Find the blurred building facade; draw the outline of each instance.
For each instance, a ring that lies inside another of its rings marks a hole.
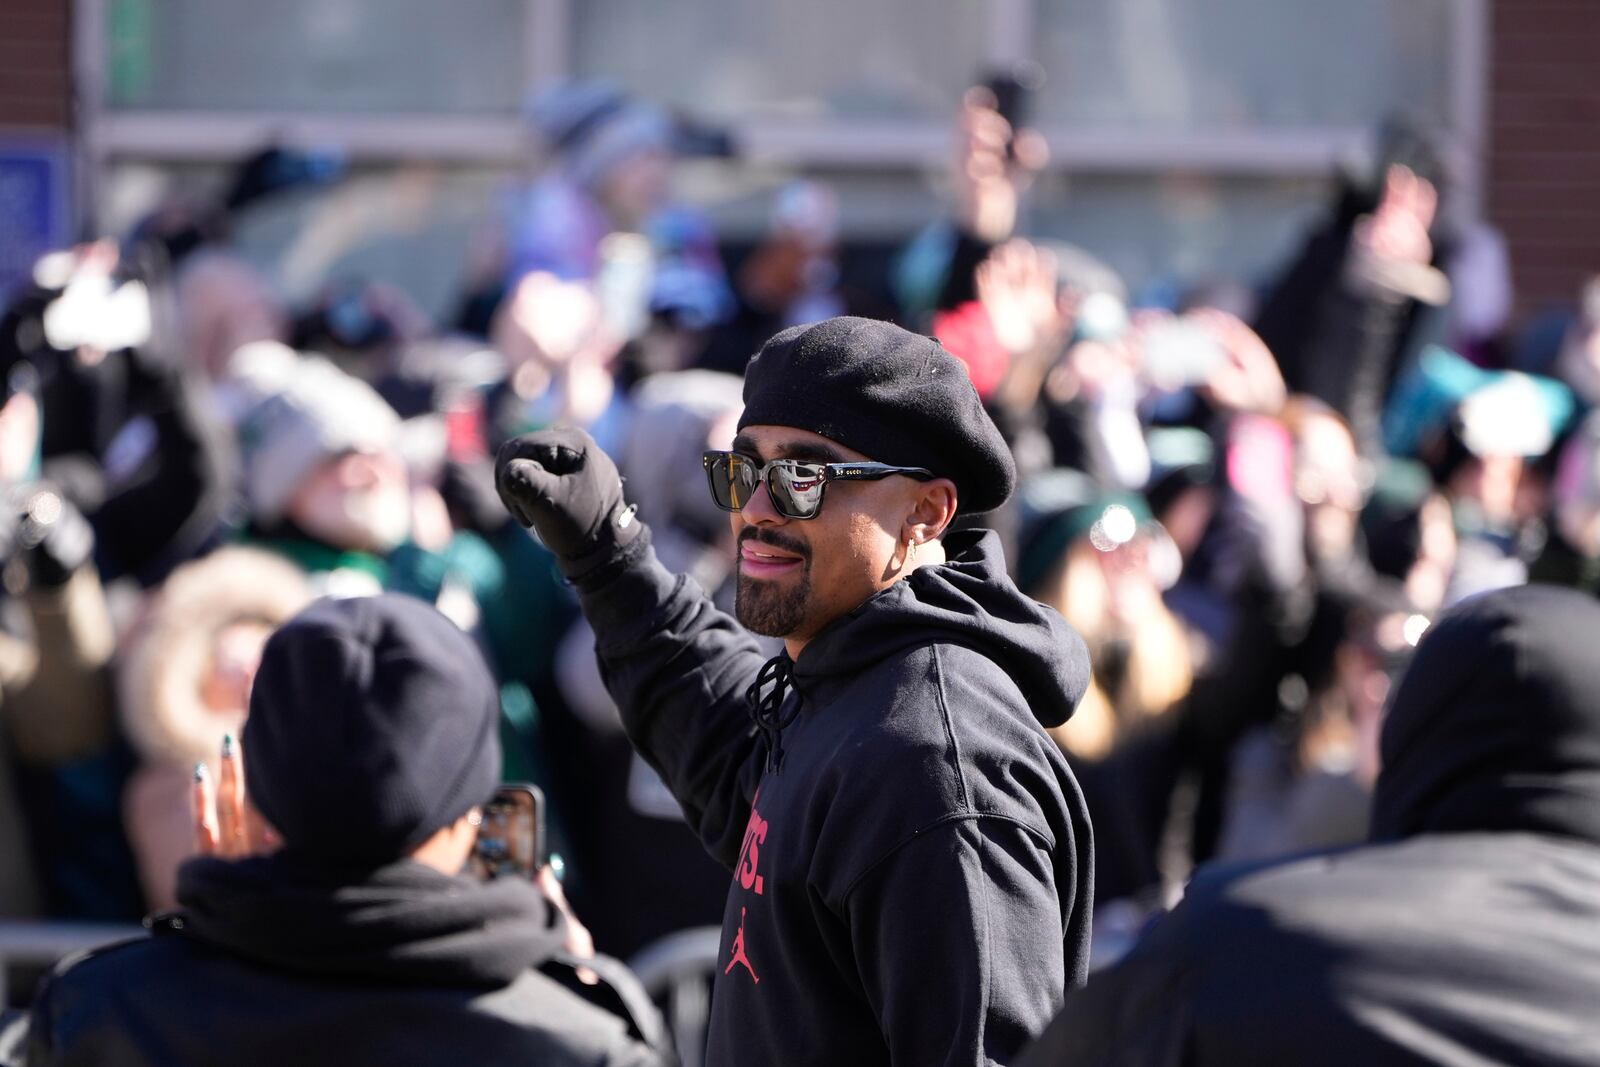
[[[1032,116],[1052,144],[1053,164],[1033,193],[1028,230],[1085,244],[1142,287],[1195,281],[1217,271],[1248,283],[1272,268],[1324,199],[1334,167],[1359,162],[1379,121],[1402,110],[1441,136],[1452,165],[1459,218],[1487,217],[1507,234],[1521,307],[1568,299],[1600,259],[1600,69],[1592,61],[1600,34],[1589,0],[1296,0],[1265,6],[1246,0],[956,0],[933,9],[918,0],[819,0],[805,5],[704,0],[287,0],[6,0],[0,61],[0,135],[8,146],[39,136],[69,146],[74,169],[57,179],[79,224],[118,233],[174,188],[206,188],[225,164],[272,138],[349,152],[350,176],[335,193],[276,204],[237,236],[293,296],[343,272],[399,281],[435,311],[457,286],[473,235],[491,227],[497,198],[525,156],[520,109],[527,87],[565,76],[606,78],[729,129],[742,149],[739,166],[699,162],[682,173],[683,190],[737,240],[764,227],[772,190],[799,173],[837,185],[846,240],[898,243],[938,213],[952,111],[962,89],[996,66],[1036,59],[1047,75]]]
[[[1495,0],[1492,17],[1491,84],[1486,172],[1486,212],[1507,236],[1521,305],[1532,309],[1548,301],[1568,300],[1583,275],[1600,269],[1600,64],[1600,23],[1594,5],[1578,0]]]

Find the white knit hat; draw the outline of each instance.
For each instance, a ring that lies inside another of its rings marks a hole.
[[[397,447],[399,417],[374,389],[319,356],[297,356],[286,362],[279,353],[243,364],[234,360],[235,381],[247,397],[237,428],[246,495],[253,517],[262,524],[278,521],[299,485],[324,461],[350,451],[388,451]],[[242,356],[259,346],[247,346],[238,355]]]

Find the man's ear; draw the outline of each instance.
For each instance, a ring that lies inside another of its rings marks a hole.
[[[919,544],[940,538],[955,517],[958,501],[956,485],[949,479],[940,478],[917,483],[917,491],[906,519],[902,535],[905,540]]]

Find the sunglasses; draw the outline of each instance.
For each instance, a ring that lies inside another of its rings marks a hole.
[[[727,511],[742,511],[764,480],[774,508],[779,514],[792,519],[811,519],[820,512],[827,483],[838,481],[872,481],[895,475],[904,475],[925,481],[937,477],[929,469],[917,467],[905,467],[873,462],[822,463],[798,460],[776,459],[763,464],[756,458],[734,451],[706,451],[702,459],[712,497],[719,507]]]

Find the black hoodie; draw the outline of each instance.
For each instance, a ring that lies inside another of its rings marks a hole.
[[[1155,926],[1125,961],[1089,982],[1019,1065],[1088,1064],[1600,1064],[1600,654],[1600,602],[1569,590],[1529,586],[1482,595],[1458,607],[1427,635],[1393,698],[1384,727],[1371,845],[1305,860],[1202,872],[1177,910]]]
[[[179,897],[185,911],[155,922],[155,936],[108,949],[71,963],[52,976],[32,1008],[27,1065],[107,1064],[176,1067],[198,1064],[265,1065],[450,1064],[659,1065],[657,1055],[629,1038],[623,1021],[586,1002],[537,969],[558,957],[566,930],[558,915],[530,883],[507,878],[486,884],[448,876],[409,859],[357,875],[335,875],[280,854],[241,861],[193,860],[180,871]]]
[[[612,582],[584,594],[605,677],[635,744],[671,787],[711,853],[735,872],[726,908],[707,1053],[711,1065],[983,1064],[1007,1060],[1047,1021],[1066,988],[1086,974],[1093,870],[1090,827],[1083,800],[1065,760],[1043,727],[1066,721],[1089,678],[1086,646],[1056,613],[1021,595],[1005,574],[995,535],[976,531],[947,537],[948,563],[920,569],[822,630],[792,665],[784,655],[766,664],[753,639],[688,580],[670,575],[647,553]],[[751,730],[746,691],[759,707],[760,729]]]

